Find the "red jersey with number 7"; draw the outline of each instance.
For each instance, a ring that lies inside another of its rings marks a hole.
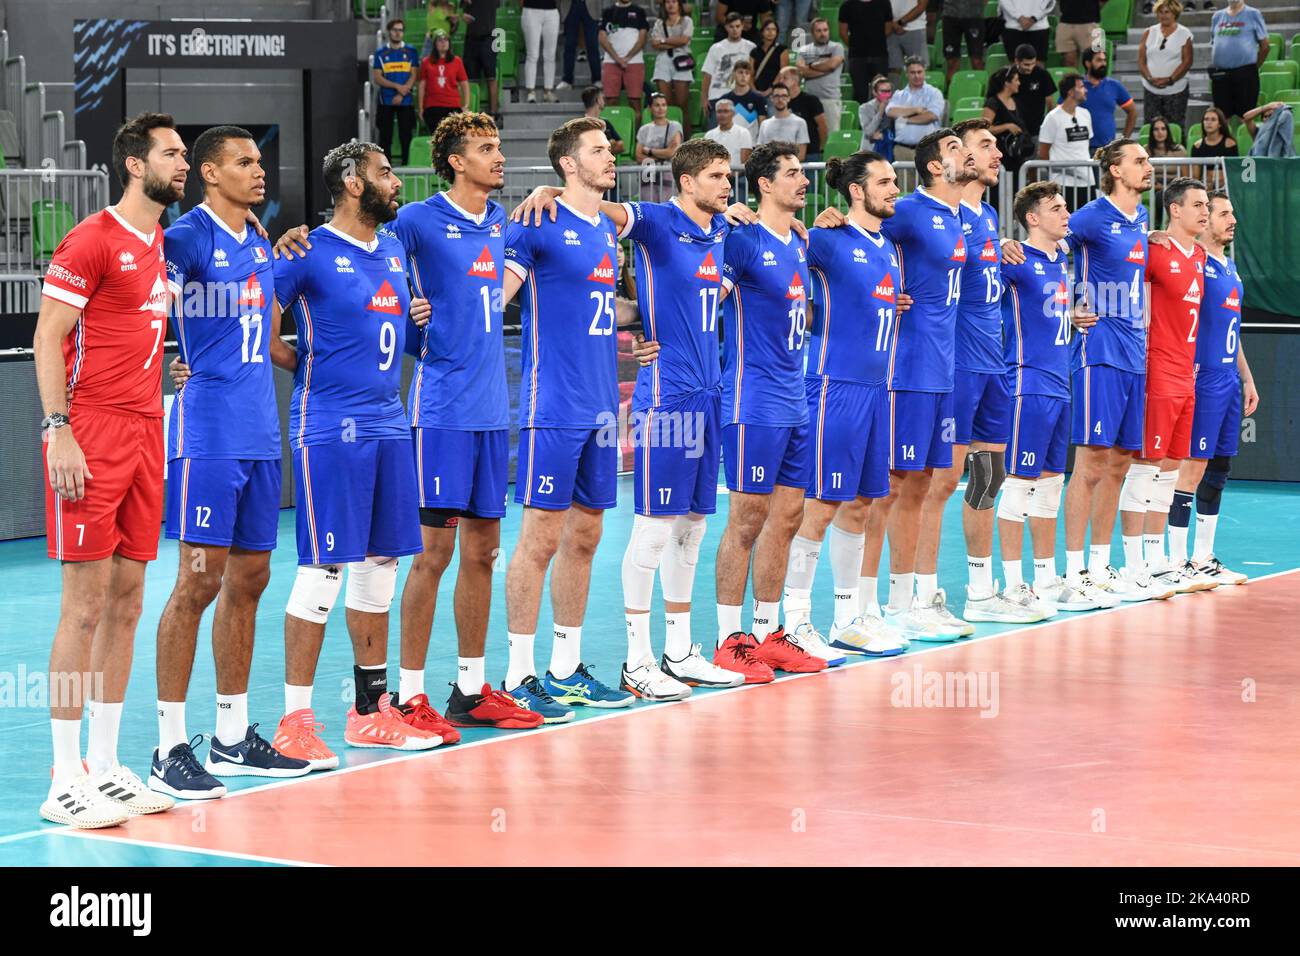
[[[155,227],[152,237],[137,231],[110,207],[83,220],[66,235],[56,250],[45,277],[42,295],[81,309],[81,315],[63,343],[68,387],[69,407],[99,408],[157,418],[162,418],[161,380],[168,305],[168,289],[162,227]]]
[[[1167,396],[1194,395],[1196,338],[1201,304],[1204,292],[1206,254],[1203,248],[1195,244],[1186,250],[1171,238],[1171,247],[1166,249],[1154,243],[1150,245],[1146,275],[1151,287],[1149,300],[1151,304],[1148,347],[1147,393]]]

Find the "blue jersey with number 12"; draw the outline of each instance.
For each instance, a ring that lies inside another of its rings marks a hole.
[[[897,290],[902,286],[895,246],[878,233],[871,233],[851,221],[845,228],[812,230],[809,235],[809,253],[813,306],[806,377],[871,384],[885,382],[891,333],[893,329]]]

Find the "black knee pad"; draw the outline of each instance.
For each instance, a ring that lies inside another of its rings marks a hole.
[[[458,526],[460,518],[464,516],[464,512],[458,509],[438,508],[420,508],[419,512],[421,525],[432,528],[447,529],[454,529]]]
[[[998,493],[1006,477],[1002,454],[990,451],[968,452],[967,459],[969,473],[964,499],[974,510],[988,510],[994,507]]]

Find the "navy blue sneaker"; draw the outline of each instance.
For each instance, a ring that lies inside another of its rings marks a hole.
[[[155,749],[147,785],[149,789],[185,800],[202,800],[219,798],[226,794],[226,787],[201,766],[193,752],[193,746],[202,739],[202,735],[197,735],[188,743],[176,744],[165,759],[160,759],[159,751]]]
[[[284,756],[256,733],[257,723],[249,727],[243,740],[231,747],[212,737],[204,769],[216,776],[252,776],[282,778],[303,776],[310,772],[312,766],[308,761]]]
[[[536,676],[529,676],[517,687],[508,691],[522,706],[543,715],[543,724],[555,724],[568,722],[574,718],[574,712],[569,708],[558,704],[546,690]]]
[[[624,690],[612,688],[597,680],[581,662],[572,675],[562,680],[556,678],[548,671],[543,680],[543,687],[558,703],[571,706],[587,706],[604,709],[610,709],[631,706],[635,696]]]

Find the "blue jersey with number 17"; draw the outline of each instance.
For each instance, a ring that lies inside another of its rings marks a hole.
[[[897,291],[902,284],[895,246],[878,233],[872,233],[851,221],[845,228],[812,230],[809,235],[809,257],[813,306],[806,377],[870,384],[885,382]]]
[[[808,416],[804,377],[804,347],[807,336],[807,292],[809,280],[805,243],[792,233],[783,238],[761,223],[733,228],[726,241],[723,285],[730,291],[724,305],[723,386],[722,404],[725,423],[790,427],[807,423]]]
[[[941,393],[953,390],[955,335],[962,271],[968,258],[959,211],[920,189],[896,201],[895,216],[884,220],[881,233],[898,247],[904,292],[914,300],[910,310],[896,314],[888,384],[890,389]]]
[[[298,362],[290,408],[290,442],[292,448],[349,440],[409,438],[410,433],[399,387],[410,298],[405,276],[404,251],[396,236],[381,230],[373,242],[363,243],[325,224],[311,232],[312,250],[304,257],[278,259],[275,264],[275,296],[283,310],[293,310],[298,332]]]
[[[1005,370],[1002,351],[1002,277],[998,215],[986,201],[975,208],[962,201],[960,211],[967,254],[962,276],[962,285],[957,317],[955,349],[955,367],[969,372],[1002,374]]]
[[[1070,218],[1068,240],[1075,254],[1076,292],[1098,316],[1098,322],[1084,333],[1073,337],[1072,368],[1100,365],[1146,374],[1145,276],[1148,259],[1148,212],[1140,203],[1134,215],[1125,214],[1105,195],[1079,208]]]

